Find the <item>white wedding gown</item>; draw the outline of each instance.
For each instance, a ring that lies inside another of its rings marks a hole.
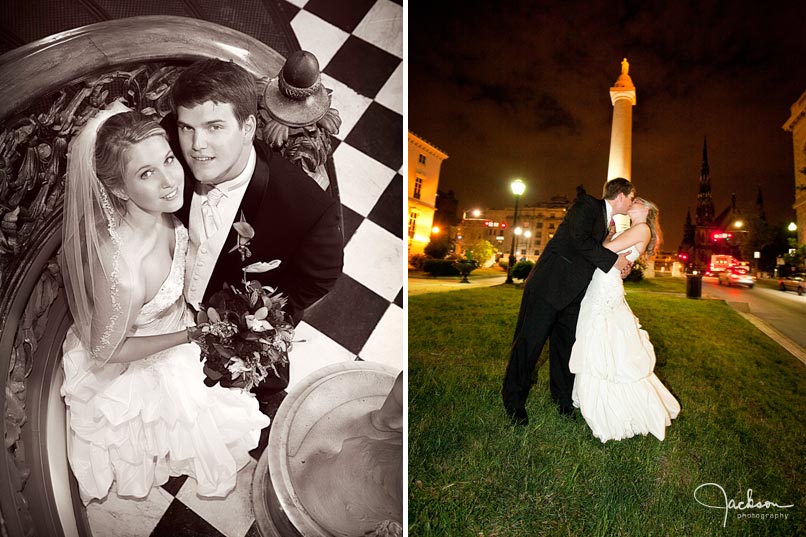
[[[576,340],[571,353],[569,367],[575,378],[572,396],[574,406],[579,408],[594,436],[602,441],[626,439],[635,435],[651,433],[661,441],[665,436],[665,429],[680,412],[679,403],[653,372],[656,361],[654,349],[645,330],[641,326],[625,299],[625,292],[619,271],[615,267],[606,273],[596,269],[581,304],[576,331]],[[628,258],[635,260],[639,254],[633,246]]]
[[[269,425],[269,418],[260,412],[255,397],[239,390],[205,385],[199,347],[195,344],[183,344],[128,364],[111,363],[92,369],[94,362],[71,326],[65,341],[63,363],[65,378],[61,391],[67,405],[68,439],[68,457],[84,502],[107,496],[114,479],[118,495],[141,498],[148,495],[151,488],[165,483],[170,476],[188,475],[198,480],[197,493],[202,496],[223,497],[235,488],[237,471],[249,462],[248,451],[257,447],[261,430]],[[144,336],[181,330],[194,323],[182,295],[188,237],[186,229],[174,218],[176,238],[175,254],[169,275],[153,299],[143,306],[136,319],[133,335]]]

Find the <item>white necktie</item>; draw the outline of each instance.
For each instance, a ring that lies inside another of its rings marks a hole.
[[[214,235],[220,226],[220,218],[217,206],[223,194],[223,192],[214,186],[207,194],[206,199],[202,204],[202,214],[205,232],[206,236],[208,239]]]

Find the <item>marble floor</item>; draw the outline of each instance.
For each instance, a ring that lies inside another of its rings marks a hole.
[[[343,209],[345,244],[344,272],[333,291],[316,307],[309,311],[296,330],[296,343],[290,356],[291,368],[290,388],[313,371],[331,363],[356,360],[377,361],[401,370],[405,367],[405,314],[403,308],[404,265],[403,218],[403,9],[401,1],[379,0],[354,0],[334,2],[330,0],[265,0],[286,17],[301,48],[316,54],[322,68],[324,86],[333,90],[333,107],[339,110],[343,122],[334,144],[333,156]],[[91,502],[86,511],[95,536],[223,536],[232,537],[259,536],[251,506],[251,483],[256,462],[266,444],[265,431],[260,447],[252,453],[254,460],[239,472],[236,490],[223,500],[204,500],[195,494],[196,481],[188,477],[171,478],[166,485],[153,489],[145,500],[122,499],[111,493],[103,503]],[[269,413],[276,411],[279,399]]]

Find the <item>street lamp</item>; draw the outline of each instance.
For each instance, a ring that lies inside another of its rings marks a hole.
[[[797,231],[797,226],[795,222],[790,222],[787,229],[791,232],[793,232]]]
[[[510,186],[515,198],[515,207],[513,221],[514,219],[513,226],[517,226],[517,219],[518,207],[520,196],[525,192],[525,184],[521,179],[517,179],[512,182]],[[514,283],[511,273],[515,258],[514,253],[516,235],[513,234],[509,257],[507,276],[505,283],[510,284]]]

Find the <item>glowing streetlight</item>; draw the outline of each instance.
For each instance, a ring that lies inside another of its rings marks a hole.
[[[440,228],[437,226],[433,226],[431,232],[432,230],[432,234],[438,234],[440,232]]]
[[[515,179],[510,185],[511,190],[515,197],[515,207],[513,219],[513,225],[517,224],[518,205],[520,197],[525,192],[525,183],[520,179]],[[513,235],[512,240],[509,257],[507,276],[505,283],[510,284],[514,283],[511,274],[515,259],[514,251],[515,247],[515,240],[518,228],[514,230],[516,235]]]
[[[744,222],[742,220],[738,220],[733,223],[734,227],[738,229],[738,228],[742,228],[744,226]]]
[[[795,222],[790,222],[787,229],[792,232],[797,231],[797,227],[798,228]]]
[[[474,218],[477,218],[481,215],[481,211],[478,209],[474,209],[471,214],[472,214]]]

